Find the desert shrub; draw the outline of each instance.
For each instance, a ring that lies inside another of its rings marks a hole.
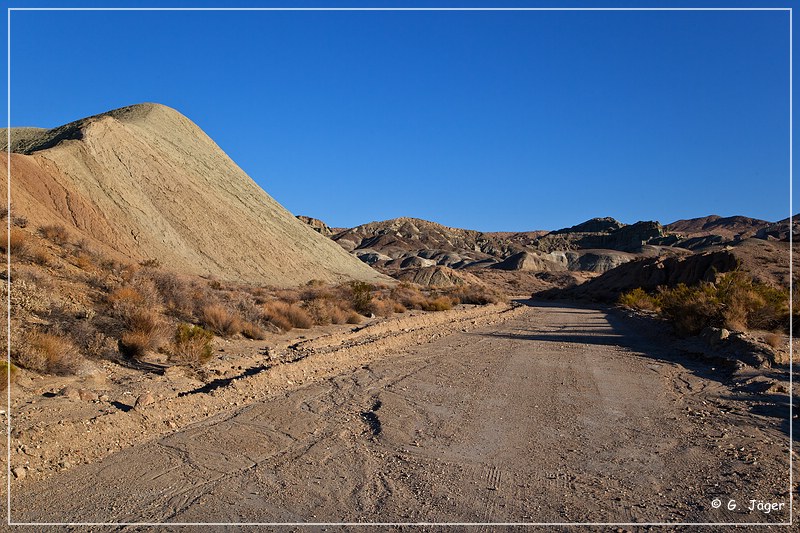
[[[147,268],[156,269],[160,267],[160,261],[157,259],[152,258],[154,259],[147,259],[139,262],[139,265],[144,268]]]
[[[789,310],[788,305],[788,291],[778,289],[763,283],[756,282],[743,271],[735,271],[722,275],[716,284],[718,297],[723,307],[721,312],[725,325],[731,329],[760,329],[769,330],[787,326]]]
[[[304,302],[303,307],[313,320],[316,325],[326,325],[332,323],[330,312],[332,305],[323,300],[317,299],[311,299]]]
[[[303,292],[296,289],[278,289],[274,291],[274,296],[278,299],[285,302],[290,303],[297,303],[302,300],[301,296]]]
[[[449,294],[461,304],[480,305],[494,304],[502,301],[502,298],[495,292],[487,287],[480,285],[467,285],[463,286],[459,286]]]
[[[360,324],[362,321],[362,315],[355,311],[350,311],[347,315],[346,319],[346,323],[349,324]]]
[[[337,295],[335,291],[330,287],[320,284],[323,282],[318,282],[315,280],[311,280],[299,294],[299,299],[307,302],[317,300],[329,300],[336,299]]]
[[[0,250],[3,253],[9,253],[13,256],[21,257],[25,256],[31,246],[30,237],[28,233],[12,227],[10,234],[6,228],[2,233],[0,244]]]
[[[342,324],[346,322],[349,309],[344,309],[345,303],[324,297],[323,298],[304,301],[303,307],[313,320],[314,324],[320,325],[337,324]]]
[[[138,307],[144,306],[145,302],[145,297],[135,288],[128,286],[124,286],[114,290],[106,296],[106,301],[117,315],[124,316],[128,314]]]
[[[406,282],[400,283],[392,289],[390,294],[392,299],[396,301],[404,307],[408,309],[422,309],[426,299],[425,297],[418,288]]]
[[[332,324],[342,324],[347,323],[349,313],[345,310],[338,306],[332,306],[329,311],[330,320]]]
[[[202,364],[208,361],[213,355],[212,345],[213,333],[199,326],[183,323],[177,326],[170,349],[170,359],[183,364]]]
[[[284,312],[283,306],[292,305],[290,304],[278,301],[274,301],[263,304],[262,309],[262,319],[283,331],[288,331],[292,329],[292,324]]]
[[[136,308],[129,311],[123,318],[124,329],[118,344],[121,353],[127,357],[138,358],[144,355],[149,351],[154,351],[161,347],[164,341],[165,327],[160,315],[152,309]]]
[[[371,311],[372,294],[373,286],[367,283],[360,281],[354,281],[349,284],[350,292],[350,300],[352,308],[356,311],[363,314],[369,314]]]
[[[695,335],[708,326],[722,326],[720,318],[720,303],[711,284],[703,283],[694,287],[689,287],[682,283],[671,289],[660,288],[658,295],[662,315],[672,322],[677,332],[681,335]]]
[[[199,318],[205,327],[213,331],[221,336],[231,336],[241,332],[242,328],[242,322],[238,314],[232,311],[223,305],[219,304],[209,304],[202,308]]]
[[[395,301],[393,303],[393,312],[396,313],[405,313],[407,310],[405,306],[402,303]]]
[[[743,271],[733,271],[720,276],[715,283],[704,282],[691,287],[681,284],[672,288],[660,287],[654,299],[662,315],[673,323],[677,332],[682,335],[695,335],[707,326],[722,327],[735,330],[760,329],[770,330],[788,326],[788,292],[755,281]]]
[[[428,311],[443,311],[452,309],[453,305],[453,301],[449,297],[445,296],[437,296],[439,297],[427,299],[423,304],[423,310]]]
[[[369,306],[369,309],[371,313],[377,316],[386,317],[386,318],[391,317],[394,312],[395,302],[384,298],[377,298],[372,300]]]
[[[69,241],[70,235],[66,228],[63,225],[56,224],[52,225],[39,226],[39,233],[41,236],[57,245],[61,246],[65,245]]]
[[[74,373],[77,369],[81,361],[79,351],[69,338],[59,335],[43,332],[39,330],[31,330],[22,336],[18,347],[14,347],[12,354],[16,363],[22,367],[36,372],[63,375]]]
[[[26,228],[27,227],[29,222],[27,217],[23,216],[14,216],[12,220],[13,224],[18,227],[22,228]]]
[[[637,288],[628,292],[621,294],[618,300],[619,305],[632,309],[651,311],[657,311],[659,308],[658,299],[648,294],[642,288]]]
[[[2,360],[0,363],[0,391],[3,391],[7,389],[9,383],[13,384],[16,378],[17,372],[18,374],[18,369],[13,363],[9,364],[8,361]]]
[[[242,335],[248,339],[257,340],[262,340],[266,338],[266,332],[258,325],[251,322],[246,321],[242,322],[241,331]]]
[[[139,264],[129,263],[126,264],[120,263],[115,265],[115,271],[119,276],[124,283],[130,283],[134,278],[140,269]]]
[[[188,282],[181,278],[175,273],[163,271],[157,271],[152,273],[152,280],[168,313],[178,317],[189,318],[193,312],[196,291]],[[199,301],[203,295],[197,294]]]
[[[28,254],[32,262],[40,266],[49,266],[51,257],[49,253],[43,248],[38,246],[31,250]]]
[[[79,251],[73,255],[72,263],[76,266],[82,270],[86,271],[90,270],[94,268],[94,262],[92,256],[88,253],[81,251]]]
[[[263,305],[262,308],[263,318],[282,330],[287,331],[295,327],[303,329],[310,328],[314,323],[312,316],[304,309],[297,304],[281,301],[273,301]]]

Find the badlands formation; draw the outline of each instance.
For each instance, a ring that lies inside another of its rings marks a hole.
[[[25,216],[32,226],[62,224],[103,252],[137,261],[155,260],[183,273],[213,276],[223,280],[264,283],[290,287],[314,279],[329,282],[351,280],[377,281],[386,279],[301,222],[255,184],[200,128],[175,110],[158,104],[138,104],[90,117],[48,131],[31,128],[11,129],[11,177],[12,214]]]

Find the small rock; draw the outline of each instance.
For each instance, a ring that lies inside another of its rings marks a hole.
[[[25,478],[26,474],[26,470],[23,466],[19,466],[12,469],[12,473],[16,479],[21,479]]]
[[[155,399],[153,395],[149,392],[139,396],[136,401],[134,408],[138,410],[148,405],[155,403]]]
[[[78,393],[81,400],[86,401],[94,401],[98,399],[97,394],[93,392],[86,389],[79,389]]]
[[[100,401],[106,402],[110,400],[109,396],[107,394],[103,394],[99,396],[98,399]]]
[[[71,400],[80,400],[80,394],[78,390],[71,386],[67,386],[60,391],[60,395],[67,398]]]

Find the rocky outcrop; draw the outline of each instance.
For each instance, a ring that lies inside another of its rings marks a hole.
[[[711,235],[717,235],[727,240],[737,237],[742,238],[753,236],[760,230],[770,224],[766,221],[742,216],[721,217],[716,214],[704,217],[679,220],[665,226],[665,230],[670,233],[677,233],[684,237],[701,237]]]
[[[326,237],[331,237],[333,234],[333,230],[322,221],[318,219],[301,215],[297,215],[296,218],[302,222],[308,225],[317,232]]]
[[[490,267],[501,270],[516,270],[540,272],[581,271],[603,273],[637,258],[634,254],[609,250],[589,250],[585,251],[557,251],[545,254],[534,252],[520,252]]]
[[[756,232],[755,237],[760,239],[767,240],[789,241],[790,231],[794,242],[800,242],[800,215],[796,215],[792,217],[791,228],[789,218],[767,225]]]
[[[577,239],[577,245],[583,249],[595,249],[597,248],[631,252],[636,251],[653,239],[661,238],[664,234],[662,226],[658,222],[648,221],[641,221],[631,225],[623,226],[608,233],[600,234],[584,235]]]
[[[569,289],[546,291],[537,296],[548,298],[570,298],[587,299],[595,301],[615,301],[621,293],[640,287],[646,290],[653,290],[660,286],[675,286],[681,283],[691,285],[703,281],[713,281],[717,274],[731,271],[737,268],[738,262],[734,254],[727,251],[696,254],[685,257],[671,257],[642,259],[629,262],[610,270],[602,275],[583,284]]]
[[[594,218],[574,226],[553,231],[552,234],[596,233],[610,233],[624,227],[624,224],[611,217],[606,217],[602,218]]]
[[[517,271],[522,270],[538,272],[542,272],[563,271],[567,270],[567,261],[565,255],[549,254],[541,254],[533,252],[519,252],[492,266],[493,269]]]

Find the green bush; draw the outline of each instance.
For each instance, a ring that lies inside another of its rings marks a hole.
[[[636,289],[620,295],[618,302],[621,305],[628,308],[651,311],[657,311],[659,308],[658,300],[654,297],[648,294],[642,288],[636,288]]]
[[[788,292],[753,280],[749,275],[741,271],[734,271],[719,276],[715,283],[703,282],[691,287],[681,284],[671,288],[659,287],[655,295],[650,295],[640,288],[635,289],[621,295],[618,301],[621,305],[631,308],[656,310],[673,324],[680,335],[695,335],[708,326],[721,327],[734,330],[760,329],[765,330],[785,329],[788,325]]]
[[[372,294],[373,288],[370,284],[360,281],[354,281],[350,284],[351,294],[351,305],[354,310],[365,315],[371,313]]]
[[[182,364],[202,364],[206,362],[211,358],[213,353],[211,343],[214,336],[212,332],[201,327],[184,323],[182,323],[177,326],[173,341],[171,353],[171,359]]]

